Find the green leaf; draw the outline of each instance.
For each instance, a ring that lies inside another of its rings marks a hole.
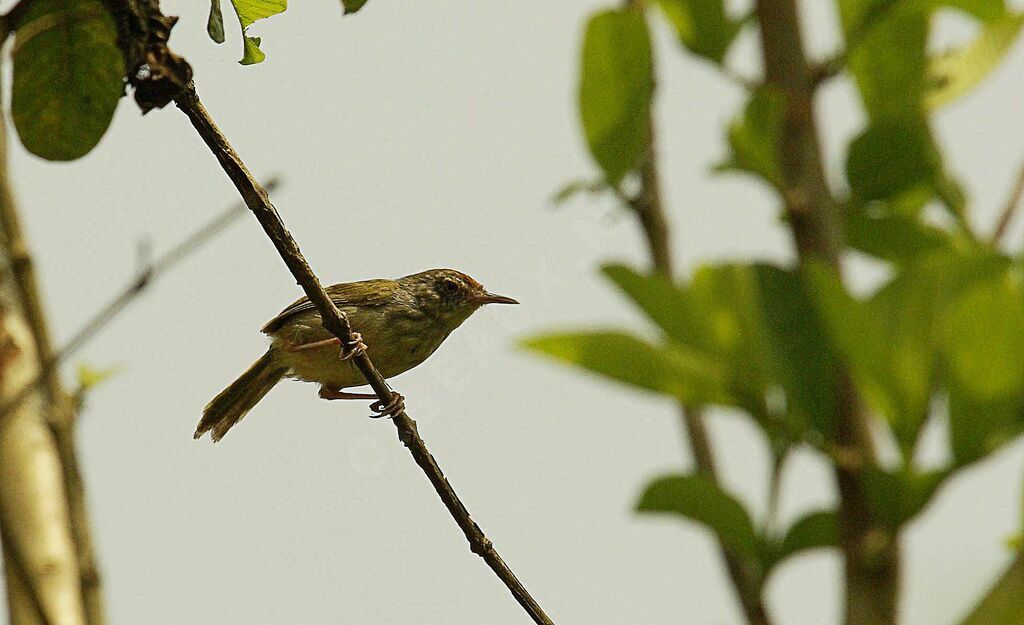
[[[970,396],[982,400],[997,400],[1024,394],[1024,294],[1019,270],[996,275],[975,285],[963,293],[951,306],[948,317],[949,362],[953,383]]]
[[[940,364],[948,332],[943,329],[947,309],[958,293],[985,277],[1005,270],[1006,260],[982,251],[972,254],[962,254],[947,250],[905,265],[895,277],[866,301],[853,299],[845,290],[833,271],[820,265],[810,266],[808,274],[831,336],[831,341],[846,358],[854,379],[870,407],[888,420],[905,456],[909,456],[929,407],[932,394],[939,386],[941,369]]]
[[[846,165],[847,179],[856,199],[863,201],[888,199],[924,184],[932,184],[941,171],[941,158],[932,138],[931,132],[923,118],[915,116],[900,116],[877,120],[851,142]]]
[[[726,374],[731,395],[739,400],[742,407],[761,419],[766,418],[768,396],[782,390],[786,394],[785,415],[795,431],[813,427],[820,432],[829,433],[834,422],[835,355],[827,348],[826,336],[811,301],[804,292],[802,282],[797,274],[767,265],[721,265],[700,268],[689,286],[677,286],[659,275],[643,276],[625,267],[612,265],[603,270],[665,333],[671,341],[718,364]]]
[[[781,169],[778,161],[785,111],[785,98],[782,92],[770,86],[763,86],[754,91],[745,107],[742,118],[733,122],[728,129],[728,141],[731,151],[729,157],[722,163],[716,166],[716,171],[744,171],[761,177],[770,184],[776,187],[781,187]]]
[[[1024,431],[1024,398],[1017,396],[1001,399],[979,399],[964,392],[964,390],[953,384],[949,391],[949,436],[954,463],[958,468],[984,458],[1015,438]]]
[[[925,102],[928,107],[934,109],[949,104],[968,92],[988,76],[1007,54],[1017,39],[1024,21],[1024,12],[1006,15],[985,25],[974,41],[964,47],[931,60],[927,69],[928,89]]]
[[[12,118],[22,143],[30,152],[48,160],[67,161],[86,155],[100,140],[108,127],[117,104],[124,91],[124,63],[117,41],[117,33],[113,20],[99,0],[35,0],[17,25],[13,53]]]
[[[725,55],[741,28],[742,22],[728,17],[723,6],[723,0],[659,0],[659,4],[666,18],[675,30],[681,43],[692,52],[719,64],[723,61]]]
[[[635,168],[647,145],[649,128],[649,111],[654,87],[651,44],[644,14],[638,10],[627,10],[599,12],[588,21],[584,38],[579,94],[581,120],[589,148],[611,185],[618,184],[625,175]]]
[[[354,13],[358,11],[366,4],[368,0],[342,0],[342,4],[344,9],[344,14],[349,14]]]
[[[955,463],[959,466],[981,459],[1024,431],[1024,377],[1020,371],[1022,330],[1017,324],[1024,323],[1024,308],[1019,265],[1009,270],[1003,266],[977,280],[951,300],[944,322],[949,380],[950,439]]]
[[[831,334],[831,341],[846,357],[853,377],[868,403],[875,411],[887,418],[905,455],[909,454],[927,411],[933,383],[935,359],[928,308],[909,308],[910,303],[927,297],[926,291],[913,288],[914,284],[891,289],[888,301],[861,302],[848,295],[833,271],[819,265],[809,267],[809,275]]]
[[[941,470],[920,472],[912,471],[889,471],[876,468],[871,468],[863,473],[863,483],[867,500],[874,518],[884,526],[892,530],[897,530],[910,521],[928,505],[945,479],[951,474],[949,470]]]
[[[1024,553],[1019,553],[1001,576],[974,608],[961,625],[1018,625],[1024,621]]]
[[[672,396],[687,404],[720,403],[732,403],[725,391],[724,375],[715,364],[696,354],[674,347],[655,347],[633,336],[617,332],[578,332],[534,337],[523,342],[525,347],[627,384]]]
[[[265,60],[265,54],[260,48],[261,38],[247,35],[249,27],[257,21],[284,12],[287,8],[287,0],[231,0],[234,9],[242,29],[243,35],[243,57],[239,62],[243,65],[257,64]]]
[[[861,208],[856,208],[847,212],[846,232],[847,244],[854,249],[893,263],[901,263],[912,262],[922,256],[941,250],[951,248],[955,242],[949,233],[921,222],[916,215],[899,214],[888,207],[880,211],[871,211]]]
[[[742,504],[706,477],[698,475],[669,475],[656,479],[648,484],[637,505],[638,512],[676,514],[704,525],[713,531],[727,548],[740,555],[758,557],[759,541],[750,518]]]
[[[84,392],[90,391],[120,372],[121,368],[117,365],[105,368],[97,368],[87,363],[79,363],[77,371],[77,380],[79,389]]]
[[[225,42],[225,35],[220,0],[211,0],[211,7],[208,19],[207,30],[208,34],[213,41],[219,44]]]
[[[806,514],[795,522],[788,530],[782,542],[778,561],[804,551],[820,548],[836,547],[839,543],[839,526],[837,513],[833,510],[820,510]]]
[[[927,62],[926,49],[929,20],[928,7],[920,3],[903,3],[911,6],[899,8],[900,3],[889,0],[842,0],[840,4],[842,20],[847,42],[848,65],[857,85],[866,109],[872,119],[890,116],[901,116],[918,109],[924,89]]]

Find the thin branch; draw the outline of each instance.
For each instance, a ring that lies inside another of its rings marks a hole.
[[[639,170],[640,189],[635,197],[629,198],[617,190],[620,195],[635,212],[645,237],[652,266],[655,271],[671,279],[673,274],[670,228],[663,206],[656,145],[653,113],[649,112],[647,144]],[[751,625],[769,625],[771,621],[763,601],[761,580],[755,569],[719,541],[719,548],[747,619]],[[718,482],[713,451],[706,430],[703,415],[699,409],[680,405],[681,417],[687,433],[689,447],[699,472],[714,482]]]
[[[42,363],[40,374],[13,397],[0,405],[0,422],[16,407],[30,396],[36,387],[48,379],[52,373],[58,371],[60,365],[72,356],[108,325],[129,305],[158,278],[173,268],[246,213],[246,206],[241,203],[225,211],[187,237],[152,263],[143,267],[132,281],[89,319],[66,343]],[[275,189],[279,183],[279,179],[275,177],[267,182],[266,189]]]
[[[1000,214],[998,221],[990,239],[991,245],[997,245],[1001,242],[1018,210],[1021,203],[1022,196],[1024,196],[1024,165],[1022,165],[1008,198]]]
[[[828,58],[815,64],[810,66],[810,78],[813,89],[819,87],[829,80],[838,76],[842,71],[847,61],[846,52],[839,52]]]
[[[213,153],[270,239],[294,277],[321,316],[323,327],[346,344],[354,344],[353,331],[346,316],[335,305],[308,264],[269,198],[266,190],[259,185],[201,103],[193,85],[189,84],[186,90],[175,97],[175,103],[189,119],[196,130]],[[408,449],[465,535],[472,552],[482,557],[537,625],[551,625],[552,621],[519,581],[494,548],[491,542],[471,517],[418,434],[415,422],[403,411],[393,419],[399,438]],[[386,404],[392,399],[392,391],[364,352],[354,356],[353,360],[380,400]]]
[[[802,36],[795,0],[758,0],[756,4],[767,81],[782,91],[786,98],[786,113],[778,154],[786,212],[801,263],[814,259],[839,269],[839,254],[842,244],[841,221],[824,174],[814,113],[813,98],[816,86],[803,49]],[[862,482],[862,471],[877,462],[866,414],[848,372],[843,371],[835,391],[837,411],[837,442],[853,461],[834,466],[840,498],[841,544],[844,553],[846,590],[845,617],[847,625],[889,625],[895,622],[899,575],[899,547],[897,539],[876,523],[872,517]]]

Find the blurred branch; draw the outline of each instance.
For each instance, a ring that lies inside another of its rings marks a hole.
[[[105,621],[98,566],[93,544],[80,465],[75,445],[76,403],[60,389],[59,365],[75,353],[111,322],[155,280],[184,260],[246,212],[245,205],[240,203],[216,217],[152,263],[143,267],[136,278],[90,319],[64,346],[41,361],[39,371],[34,378],[0,405],[0,423],[4,423],[41,386],[46,385],[50,402],[46,422],[61,462],[63,483],[67,501],[70,529],[76,548],[82,596],[88,625],[102,625]],[[0,212],[5,233],[12,232],[9,225],[13,223],[17,244],[9,248],[19,251],[20,263],[12,262],[13,270],[31,268],[31,258],[16,221],[16,215],[7,185],[0,184],[0,202],[5,203]],[[49,348],[50,342],[46,334],[33,273],[26,273],[17,282],[22,296],[35,301],[33,310],[40,312],[31,325],[37,349]],[[268,188],[276,188],[278,181],[275,177],[267,183]],[[44,333],[41,341],[38,332]]]
[[[63,394],[58,376],[42,367],[52,348],[31,256],[21,225],[8,175],[6,122],[0,109],[0,240],[4,264],[0,274],[0,398],[5,406],[13,395],[33,396],[35,401],[14,404],[18,409],[0,416],[0,523],[6,572],[8,606],[11,624],[103,625],[100,599],[93,603],[99,612],[87,614],[79,570],[80,550],[70,527],[68,502],[63,487],[65,471],[53,437],[48,432],[50,414]],[[6,27],[27,4],[21,1],[0,23],[0,46],[9,33]],[[43,384],[43,393],[34,392]]]
[[[647,145],[639,168],[640,190],[634,197],[627,197],[619,190],[615,191],[635,212],[647,242],[648,251],[654,271],[672,279],[673,267],[670,240],[670,228],[663,206],[657,155],[653,114],[649,110]],[[761,581],[752,567],[734,554],[719,540],[719,548],[747,619],[751,625],[769,625],[771,621],[763,602]],[[680,405],[681,417],[688,436],[688,445],[692,453],[698,472],[706,476],[714,483],[718,481],[713,452],[706,430],[703,415],[699,409]]]
[[[236,187],[248,207],[259,222],[296,280],[319,313],[324,327],[346,345],[353,345],[356,341],[348,319],[335,305],[308,264],[269,198],[266,190],[259,185],[201,103],[193,85],[189,84],[185,91],[175,97],[176,106],[186,115]],[[418,434],[416,424],[403,410],[393,421],[399,437],[429,480],[470,544],[472,552],[482,557],[537,625],[551,625],[552,621],[519,581],[494,548],[491,542],[471,517]],[[365,353],[356,352],[352,360],[385,406],[392,398],[392,391]]]
[[[843,242],[839,215],[824,175],[813,103],[815,77],[804,55],[801,30],[795,0],[757,0],[756,9],[760,28],[766,80],[786,95],[786,114],[778,154],[780,162],[782,193],[788,219],[801,263],[816,260],[839,270],[839,255]],[[847,625],[888,625],[895,622],[899,577],[899,551],[897,539],[872,520],[862,481],[863,470],[876,463],[873,441],[862,404],[848,373],[843,371],[835,391],[838,421],[837,442],[852,461],[835,465],[840,501],[841,523],[841,544],[844,553],[846,590],[845,617]]]
[[[990,241],[993,245],[999,245],[1006,233],[1010,224],[1018,211],[1024,191],[1024,165],[1022,165],[1008,198],[1001,212],[995,228],[991,236]]]
[[[41,374],[13,397],[0,405],[0,421],[19,403],[28,397],[36,387],[47,379],[51,372],[57,371],[60,365],[78,351],[109,324],[156,280],[195,252],[247,212],[244,203],[239,203],[219,215],[184,239],[153,262],[144,264],[135,278],[98,311],[59,349],[43,362]],[[266,189],[275,189],[281,182],[275,175],[266,184]]]

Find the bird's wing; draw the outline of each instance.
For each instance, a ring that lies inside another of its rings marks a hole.
[[[351,306],[369,307],[382,305],[391,299],[398,287],[398,283],[392,280],[376,279],[350,283],[342,283],[329,286],[325,290],[335,304],[340,308]],[[277,331],[287,320],[295,315],[316,309],[307,297],[302,297],[294,302],[263,326],[262,332],[269,333]]]

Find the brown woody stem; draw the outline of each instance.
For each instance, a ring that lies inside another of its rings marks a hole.
[[[841,220],[824,175],[813,105],[816,77],[805,56],[795,0],[757,0],[756,14],[760,28],[766,81],[784,94],[786,103],[781,142],[778,151],[781,173],[781,192],[795,244],[802,264],[814,259],[839,270],[839,255],[842,245]],[[863,471],[877,461],[866,415],[849,374],[843,371],[835,392],[837,407],[837,445],[856,461],[836,465],[835,470],[840,499],[840,540],[845,559],[845,622],[849,625],[889,625],[895,622],[899,579],[899,548],[897,538],[876,524],[871,514],[862,483]]]

